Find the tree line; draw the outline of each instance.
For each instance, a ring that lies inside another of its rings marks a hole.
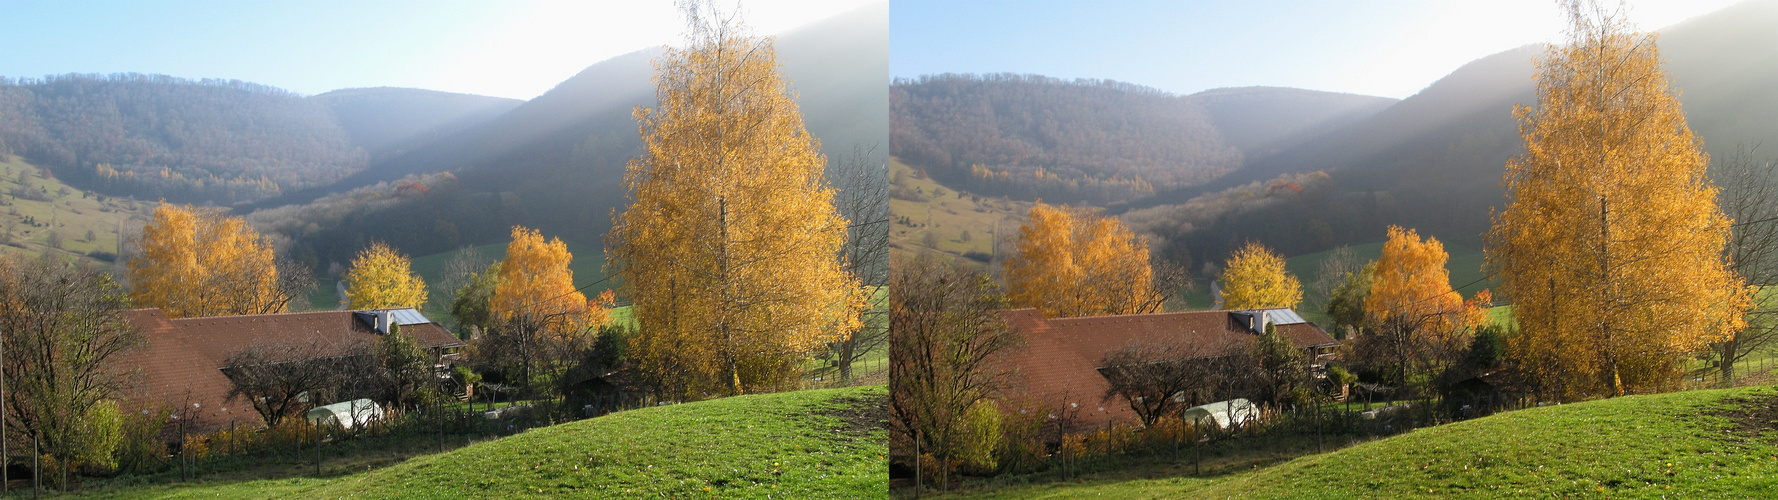
[[[71,74],[34,79],[16,79],[0,82],[0,153],[17,154],[78,184],[109,195],[194,203],[237,204],[274,196],[284,192],[330,183],[367,166],[368,154],[355,146],[324,105],[281,89],[234,80],[189,80],[161,75],[122,74],[106,75]]]
[[[1241,152],[1223,142],[1204,111],[1187,98],[1144,87],[1111,81],[1087,80],[1068,81],[1032,75],[944,75],[897,80],[891,84],[891,154],[947,183],[985,194],[1068,202],[1110,202],[1163,189],[1207,181],[1241,165]]]

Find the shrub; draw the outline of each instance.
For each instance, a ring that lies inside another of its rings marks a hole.
[[[1043,434],[1046,412],[1036,407],[1027,407],[1015,412],[1008,412],[1002,416],[1000,445],[996,456],[1001,473],[1020,473],[1031,472],[1041,468],[1048,457],[1047,446],[1043,439]]]
[[[146,474],[160,471],[165,465],[168,456],[166,444],[160,437],[171,414],[170,410],[164,409],[145,409],[138,413],[131,413],[121,419],[121,438],[113,453],[119,471],[134,474]]]
[[[965,414],[960,426],[961,434],[955,458],[960,464],[964,472],[977,475],[992,473],[997,467],[996,456],[1001,436],[1001,414],[996,403],[992,400],[982,400],[971,406]]]
[[[114,454],[122,437],[121,426],[122,417],[115,401],[106,400],[98,403],[88,410],[87,414],[75,431],[72,454],[73,460],[71,466],[82,466],[95,473],[103,475],[112,473],[118,466]]]

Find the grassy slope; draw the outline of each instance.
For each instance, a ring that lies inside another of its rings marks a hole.
[[[12,205],[0,207],[0,231],[13,224],[13,238],[25,247],[0,246],[0,251],[40,254],[48,247],[49,234],[53,230],[61,235],[63,254],[71,258],[93,251],[118,252],[119,228],[131,233],[130,226],[139,226],[147,221],[157,203],[135,201],[125,198],[107,198],[102,204],[97,197],[67,185],[56,179],[45,179],[37,175],[40,169],[26,163],[20,158],[0,155],[0,198]],[[15,198],[8,194],[19,185],[19,173],[26,173],[26,180],[31,186],[46,188],[52,201],[35,201]],[[28,215],[42,227],[29,226],[23,222]],[[71,193],[61,197],[57,192],[65,187]],[[85,235],[89,230],[95,235],[93,240],[86,240]],[[53,218],[54,227],[48,227]]]
[[[993,241],[997,234],[1012,234],[1023,221],[1033,204],[999,198],[974,197],[966,192],[960,199],[956,194],[962,192],[932,180],[918,178],[910,167],[891,157],[890,166],[891,176],[898,179],[899,185],[926,195],[929,199],[925,203],[895,198],[890,201],[894,219],[890,236],[896,254],[909,255],[927,247],[923,244],[927,231],[935,234],[936,250],[954,257],[970,252],[993,253]],[[904,224],[899,218],[906,216],[912,224]],[[970,234],[969,241],[962,241],[964,231]],[[932,196],[941,189],[945,196]]]
[[[882,386],[865,387],[744,396],[704,402],[641,409],[532,431],[439,454],[415,458],[383,469],[340,476],[146,487],[99,492],[109,498],[284,497],[359,497],[484,498],[587,496],[635,498],[639,497],[868,498],[887,496],[886,434],[874,420],[868,430],[822,412],[846,406],[842,401],[864,398],[882,405],[887,390]]]
[[[1771,429],[1757,436],[1740,431],[1732,432],[1729,419],[1706,413],[1729,405],[1724,398],[1773,395],[1773,389],[1763,387],[1659,394],[1530,409],[1416,431],[1254,471],[1209,478],[1180,477],[1096,482],[1091,478],[1079,483],[1025,486],[984,491],[978,496],[1002,498],[1226,498],[1429,498],[1485,496],[1634,497],[1703,498],[1778,496],[1778,450]]]

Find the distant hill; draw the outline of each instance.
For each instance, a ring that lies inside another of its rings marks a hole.
[[[1394,99],[1283,88],[1257,87],[1217,89],[1185,97],[1138,85],[1102,80],[1063,80],[1033,75],[944,75],[898,80],[892,87],[892,154],[942,180],[984,194],[1075,203],[1103,204],[1205,183],[1240,168],[1246,158],[1275,150],[1300,139],[1359,120],[1392,104]]]
[[[1410,97],[1355,123],[1329,130],[1269,154],[1249,155],[1241,169],[1208,183],[1167,192],[1119,208],[1139,208],[1180,203],[1193,197],[1288,173],[1326,171],[1337,182],[1340,192],[1313,203],[1277,207],[1273,213],[1231,216],[1223,227],[1195,228],[1213,235],[1191,238],[1214,245],[1247,239],[1272,242],[1282,235],[1252,221],[1321,220],[1332,237],[1321,243],[1286,252],[1314,252],[1332,245],[1378,240],[1389,223],[1411,226],[1450,242],[1478,247],[1489,223],[1489,209],[1505,205],[1500,183],[1506,161],[1523,148],[1512,113],[1516,104],[1535,105],[1534,59],[1543,55],[1542,47],[1526,46],[1481,58],[1462,67]],[[1722,156],[1742,145],[1766,144],[1756,156],[1776,156],[1769,147],[1778,143],[1778,32],[1765,28],[1778,23],[1778,1],[1764,0],[1743,3],[1660,30],[1658,43],[1690,124],[1712,156]]]
[[[343,262],[371,239],[384,240],[413,255],[433,254],[465,245],[504,241],[512,225],[521,224],[591,246],[601,245],[613,209],[622,205],[621,178],[628,160],[640,151],[633,113],[634,107],[654,105],[651,60],[660,54],[659,49],[647,49],[602,61],[498,117],[372,162],[368,167],[337,182],[239,208],[242,213],[310,203],[329,195],[434,172],[454,172],[454,181],[438,183],[418,201],[343,215],[289,235],[295,254],[314,263]],[[780,35],[775,44],[783,70],[796,93],[806,125],[831,159],[848,154],[856,147],[873,151],[873,161],[884,161],[887,154],[887,3],[878,3]],[[277,223],[278,227],[308,227],[302,224]]]
[[[15,153],[75,184],[110,195],[128,195],[143,199],[165,198],[170,201],[229,204],[277,196],[285,191],[330,184],[367,166],[367,154],[354,144],[325,106],[278,88],[232,80],[190,80],[161,75],[122,74],[104,75],[73,74],[35,79],[0,79],[0,153]]]
[[[1187,98],[1207,112],[1213,125],[1228,144],[1242,151],[1247,158],[1263,156],[1301,140],[1368,117],[1396,103],[1397,99],[1364,95],[1336,93],[1281,87],[1240,87],[1208,90],[1191,95]]]
[[[523,104],[523,100],[408,88],[377,87],[336,90],[307,98],[321,103],[331,110],[338,124],[350,137],[353,143],[369,152],[373,159],[398,154],[416,145],[461,131],[487,122]]]

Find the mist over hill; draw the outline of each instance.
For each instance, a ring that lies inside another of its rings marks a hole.
[[[515,99],[407,88],[379,87],[336,90],[310,97],[326,106],[333,114],[337,123],[351,138],[354,144],[366,150],[374,160],[403,152],[412,147],[485,123],[521,105],[524,101]]]
[[[651,60],[661,54],[657,47],[598,62],[540,96],[519,105],[497,117],[377,160],[341,181],[241,207],[236,212],[273,211],[255,217],[267,227],[283,228],[292,254],[311,263],[343,262],[370,240],[384,240],[410,254],[421,255],[505,239],[512,225],[524,225],[585,244],[601,245],[613,211],[624,202],[620,183],[627,160],[639,153],[640,143],[632,113],[637,106],[654,106]],[[775,44],[779,62],[795,93],[806,125],[831,160],[850,154],[855,147],[873,152],[871,162],[884,162],[888,151],[887,3],[877,3],[779,35]],[[400,203],[372,202],[373,193],[394,193],[403,186],[424,185],[423,193],[409,188],[411,198]],[[328,214],[323,220],[270,220],[285,215]],[[361,196],[337,196],[347,193],[367,193]]]
[[[1501,181],[1506,161],[1523,149],[1513,114],[1514,105],[1535,105],[1534,60],[1544,54],[1542,46],[1525,46],[1475,60],[1417,93],[1370,116],[1268,153],[1249,155],[1240,169],[1207,183],[1158,194],[1151,198],[1113,207],[1113,213],[1144,208],[1143,219],[1155,222],[1156,212],[1198,196],[1292,174],[1323,171],[1332,176],[1327,191],[1253,209],[1219,214],[1214,220],[1174,220],[1158,226],[1182,228],[1159,235],[1175,247],[1168,251],[1218,256],[1242,241],[1254,239],[1276,246],[1288,254],[1308,253],[1337,245],[1380,240],[1389,224],[1401,224],[1464,246],[1479,247],[1492,210],[1505,204]],[[1755,156],[1778,156],[1770,147],[1778,142],[1778,29],[1778,1],[1746,2],[1660,30],[1658,44],[1690,126],[1713,157],[1722,157],[1740,147],[1766,144]]]

